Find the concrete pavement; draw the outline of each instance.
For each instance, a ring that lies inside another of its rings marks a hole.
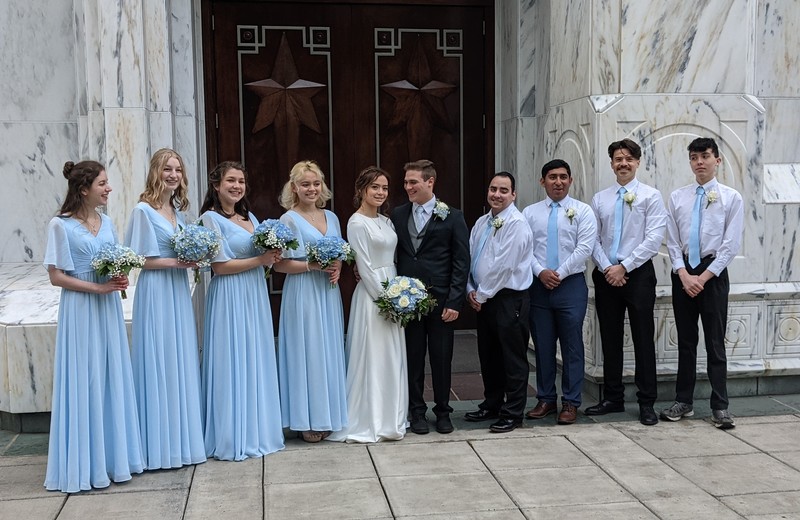
[[[46,461],[46,435],[0,433],[0,519],[220,519],[346,519],[418,518],[423,519],[541,519],[561,518],[656,519],[703,518],[800,519],[800,396],[733,398],[731,408],[736,414],[737,428],[723,432],[710,425],[707,410],[698,407],[695,419],[646,427],[636,421],[636,404],[628,404],[626,413],[598,418],[582,417],[576,425],[558,427],[553,416],[541,421],[525,421],[525,427],[508,434],[490,434],[484,424],[464,423],[462,414],[476,403],[460,401],[453,417],[457,430],[451,434],[407,435],[403,441],[364,445],[345,445],[328,442],[312,445],[288,438],[285,451],[240,463],[212,461],[194,467],[145,473],[124,484],[113,484],[107,489],[71,495],[45,491],[42,486]]]

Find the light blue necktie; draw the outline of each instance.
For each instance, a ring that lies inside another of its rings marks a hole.
[[[702,202],[705,191],[703,187],[698,186],[696,190],[696,199],[692,214],[692,218],[689,233],[689,248],[688,255],[689,265],[693,268],[697,267],[700,263],[700,226],[701,220]]]
[[[420,204],[415,210],[415,224],[418,232],[422,231],[425,225],[425,214],[424,209]]]
[[[479,259],[485,246],[489,236],[493,228],[492,225],[492,218],[488,217],[486,223],[486,227],[479,241],[475,254],[472,259],[470,274],[472,285],[477,288],[478,285],[474,277]]]
[[[614,232],[614,236],[611,248],[609,254],[609,259],[612,264],[619,264],[618,251],[621,240],[621,238],[624,216],[624,195],[627,191],[624,187],[620,187],[617,192],[618,196],[615,207]]]
[[[561,205],[556,202],[552,202],[548,221],[547,236],[547,268],[553,270],[557,269],[559,266],[558,239],[558,209]]]

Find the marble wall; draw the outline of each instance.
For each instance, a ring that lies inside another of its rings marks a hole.
[[[800,140],[796,127],[800,116],[800,99],[797,82],[800,60],[792,50],[800,46],[796,22],[800,16],[800,2],[771,2],[755,0],[729,0],[641,2],[636,0],[515,1],[497,8],[498,26],[511,29],[500,32],[498,46],[515,58],[499,60],[498,84],[518,85],[518,92],[497,91],[514,99],[497,101],[504,109],[497,124],[499,143],[498,167],[510,169],[522,180],[518,200],[522,206],[543,198],[538,183],[540,165],[557,156],[570,161],[575,179],[571,195],[588,202],[593,194],[614,181],[605,147],[612,141],[630,136],[644,148],[638,178],[660,189],[666,198],[671,191],[693,181],[685,146],[696,136],[713,136],[720,144],[723,162],[718,179],[738,189],[745,198],[745,230],[742,250],[729,268],[732,282],[727,342],[731,374],[740,376],[800,374],[800,321],[797,224],[800,216]],[[655,260],[659,283],[656,311],[659,370],[663,375],[675,374],[677,351],[670,296],[669,262],[665,246]],[[587,377],[600,378],[602,359],[592,303],[585,324]],[[627,369],[633,368],[632,345],[627,344]],[[546,57],[541,56],[542,47],[550,49]],[[517,16],[515,25],[506,18]]]

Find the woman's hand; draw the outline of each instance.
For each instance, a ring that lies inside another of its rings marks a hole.
[[[123,291],[127,289],[129,284],[129,280],[127,276],[124,275],[120,276],[111,278],[105,282],[98,285],[98,294],[108,294],[117,291]]]
[[[281,255],[282,251],[279,249],[270,249],[261,254],[260,257],[262,265],[269,267],[271,267],[275,264],[279,263],[282,259]]]
[[[339,280],[341,273],[341,269],[342,263],[340,260],[336,260],[323,271],[329,274],[329,280],[331,284],[337,284]]]

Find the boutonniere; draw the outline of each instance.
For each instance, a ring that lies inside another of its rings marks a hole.
[[[504,225],[504,220],[497,216],[493,218],[492,218],[490,222],[492,227],[494,228],[494,234],[496,235],[497,231]]]
[[[449,206],[445,203],[439,200],[437,200],[434,207],[433,212],[434,216],[438,218],[443,221],[446,219],[450,212]]]
[[[718,199],[718,194],[714,189],[706,193],[707,200],[706,209],[713,203],[717,201]]]
[[[573,221],[576,216],[576,211],[574,208],[570,207],[565,210],[565,214],[568,218],[570,222],[570,224],[573,224]]]
[[[634,202],[636,199],[636,193],[632,192],[626,192],[623,197],[624,202],[628,205],[630,210],[632,210],[632,206]]]

